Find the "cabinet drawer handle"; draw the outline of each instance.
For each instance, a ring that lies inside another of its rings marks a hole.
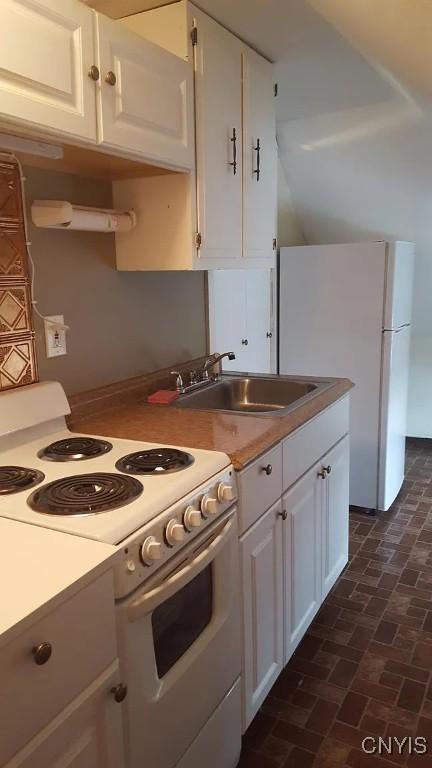
[[[247,346],[248,346],[248,339],[242,339],[241,342],[242,345]]]
[[[128,690],[126,685],[121,683],[111,688],[111,692],[114,696],[114,700],[118,703],[120,703],[124,701],[127,695]]]
[[[264,473],[268,476],[270,476],[272,473],[273,469],[271,464],[268,464],[262,468]]]
[[[267,331],[266,336],[268,339],[272,339],[273,334],[271,333],[273,332],[268,332]]]
[[[105,82],[111,86],[115,86],[116,82],[116,76],[114,72],[109,70],[105,77]]]
[[[321,468],[323,469],[317,473],[317,477],[321,478],[321,479],[325,480],[327,475],[327,472],[325,468]]]
[[[236,175],[237,169],[237,140],[236,129],[234,128],[233,127],[232,136],[230,139],[233,145],[233,159],[229,164],[233,169],[233,174]]]
[[[287,519],[288,515],[286,510],[281,511],[283,512],[279,512],[278,511],[277,516],[282,518],[283,522],[284,521]]]
[[[96,82],[97,81],[98,81],[100,77],[100,73],[99,69],[96,65],[92,65],[89,70],[88,73],[89,78]]]
[[[323,468],[327,474],[330,474],[332,470],[332,469],[331,465],[327,465],[329,466]]]
[[[35,663],[40,666],[48,662],[52,654],[52,647],[51,643],[47,642],[41,642],[36,646],[32,648],[32,652]]]
[[[257,160],[256,169],[253,170],[253,174],[256,175],[256,181],[259,182],[260,178],[261,169],[260,168],[260,157],[261,149],[260,140],[261,139],[257,138],[257,142],[255,147],[253,147],[253,150],[256,151],[257,155]]]

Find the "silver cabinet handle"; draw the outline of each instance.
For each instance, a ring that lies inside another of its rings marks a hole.
[[[273,468],[271,464],[270,463],[268,464],[262,468],[263,472],[268,476],[269,476],[272,474]]]
[[[256,146],[252,148],[257,154],[256,169],[253,170],[253,174],[256,175],[256,181],[259,182],[260,178],[261,171],[260,166],[260,161],[261,147],[260,140],[261,139],[257,138]]]
[[[286,510],[284,510],[282,511],[277,513],[277,516],[282,518],[283,522],[284,521],[287,519],[288,515]]]
[[[247,346],[248,346],[248,339],[242,339],[241,342],[242,345]]]
[[[234,127],[232,131],[232,136],[230,139],[233,145],[233,159],[229,164],[233,169],[233,174],[236,175],[237,169],[237,139],[236,130]]]
[[[267,338],[270,339],[271,339],[273,335],[272,332],[267,332],[266,335]]]

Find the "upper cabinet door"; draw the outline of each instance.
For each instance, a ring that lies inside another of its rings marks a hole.
[[[96,141],[96,105],[95,84],[88,74],[91,66],[95,64],[92,11],[82,3],[70,0],[2,0],[0,8],[0,116],[16,123],[23,123],[89,140]]]
[[[243,123],[244,137],[243,156],[244,160],[243,177],[244,182],[243,191],[243,256],[247,258],[273,259],[273,240],[276,236],[277,168],[273,68],[271,64],[251,50],[243,50]]]
[[[190,64],[156,45],[141,38],[100,14],[96,14],[100,73],[98,108],[98,137],[100,143],[130,152],[165,165],[188,169],[194,167],[193,102],[193,73]]]
[[[241,42],[203,13],[193,11],[197,28],[198,40],[195,49],[195,76],[198,227],[202,240],[199,254],[201,259],[216,260],[228,260],[240,259],[242,250],[242,127],[241,104]]]

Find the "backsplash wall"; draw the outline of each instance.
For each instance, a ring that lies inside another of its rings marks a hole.
[[[206,354],[205,273],[174,272],[170,273],[122,273],[115,270],[115,237],[109,234],[38,229],[32,226],[29,213],[29,236],[32,243],[31,249],[36,268],[35,292],[39,311],[47,315],[63,314],[70,329],[67,334],[67,356],[46,359],[43,323],[35,317],[37,353],[40,379],[55,379],[61,381],[68,395],[145,373]],[[27,209],[34,198],[63,199],[82,205],[108,207],[112,205],[111,184],[67,174],[26,167],[25,172]]]

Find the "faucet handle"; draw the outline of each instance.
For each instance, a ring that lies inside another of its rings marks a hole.
[[[181,372],[177,371],[171,371],[170,374],[171,375],[176,377],[176,389],[177,391],[181,391],[184,387],[183,378]]]

